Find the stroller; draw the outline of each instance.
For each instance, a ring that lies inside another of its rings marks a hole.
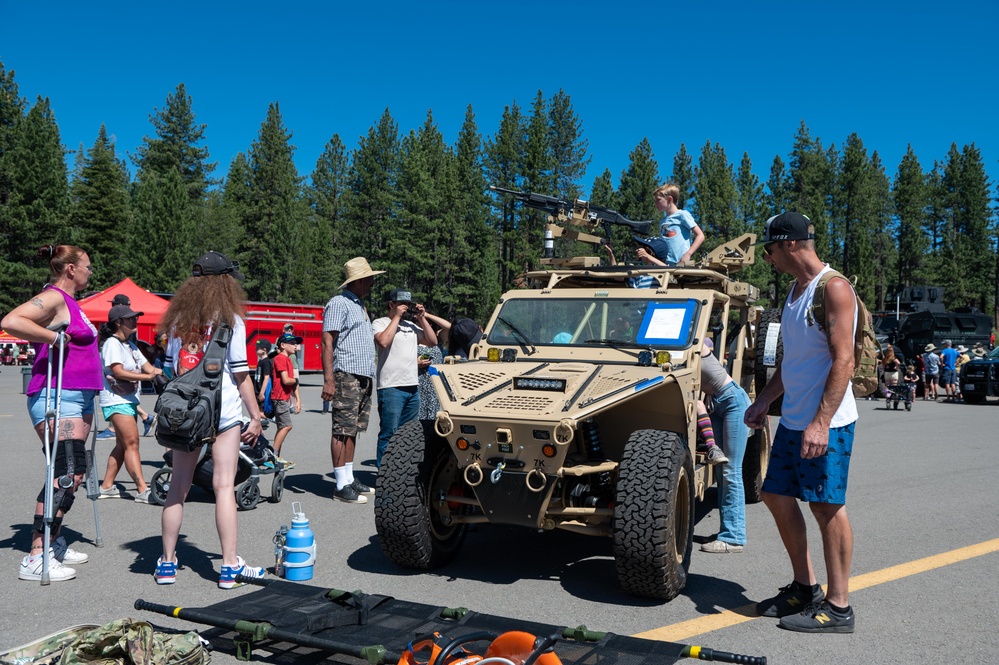
[[[253,445],[241,444],[234,483],[237,506],[239,510],[253,510],[261,498],[260,484],[262,477],[272,475],[269,502],[276,503],[282,501],[286,471],[277,460],[276,455],[268,440],[261,434]],[[166,465],[155,473],[150,482],[152,500],[159,505],[165,504],[172,477],[172,466],[173,450],[168,450],[163,454]],[[213,463],[211,457],[211,444],[202,447],[193,478],[193,484],[209,492],[213,492]]]
[[[894,386],[884,386],[884,391],[886,398],[886,409],[898,409],[900,401],[904,403],[904,407],[906,411],[911,411],[916,389],[916,382],[904,381]]]

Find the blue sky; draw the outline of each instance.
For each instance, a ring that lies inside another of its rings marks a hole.
[[[840,145],[855,131],[870,151],[878,150],[891,178],[910,142],[925,169],[945,157],[951,144],[977,143],[992,181],[999,172],[999,94],[997,86],[999,3],[973,0],[946,4],[922,2],[640,2],[614,1],[394,2],[145,2],[46,3],[0,0],[4,26],[0,40],[0,60],[15,73],[23,97],[49,96],[67,148],[90,147],[104,122],[120,153],[133,152],[152,131],[148,118],[183,81],[200,121],[207,124],[205,144],[223,177],[234,155],[249,148],[272,101],[279,102],[286,126],[292,131],[299,173],[308,176],[326,142],[337,132],[350,149],[388,107],[404,133],[420,126],[431,108],[447,142],[455,142],[467,105],[472,104],[483,136],[495,134],[504,106],[517,101],[526,110],[539,88],[547,97],[564,88],[581,118],[593,160],[582,186],[588,190],[595,176],[610,167],[616,183],[632,149],[647,136],[665,179],[681,142],[695,158],[706,141],[719,142],[735,165],[746,151],[763,180],[775,155],[786,158],[801,120],[826,145]]]

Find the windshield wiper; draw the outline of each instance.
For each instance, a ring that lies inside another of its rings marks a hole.
[[[502,317],[497,317],[497,320],[507,326],[521,341],[523,346],[530,347],[530,351],[528,355],[532,355],[538,351],[531,339],[517,327]]]
[[[614,348],[621,348],[628,347],[632,348],[644,346],[634,341],[610,338],[600,338],[598,339],[588,339],[583,342],[587,344],[598,344],[610,346]]]

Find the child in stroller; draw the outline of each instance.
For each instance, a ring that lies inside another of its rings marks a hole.
[[[904,392],[904,403],[906,411],[911,411],[913,401],[915,400],[917,386],[920,381],[920,376],[914,365],[909,365],[903,377],[902,384]]]
[[[270,501],[277,504],[282,499],[286,472],[282,465],[277,464],[274,451],[267,438],[261,434],[253,445],[241,443],[235,481],[234,480],[236,500],[239,510],[250,510],[255,508],[261,497],[260,482],[261,476],[272,475]],[[155,473],[150,482],[151,498],[157,505],[164,505],[172,476],[172,450],[166,450],[164,457],[166,465]],[[213,469],[211,454],[211,444],[202,447],[192,483],[210,492],[214,489],[212,483]],[[242,427],[246,428],[248,422],[244,421]]]

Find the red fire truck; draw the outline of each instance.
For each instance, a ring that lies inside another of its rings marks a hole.
[[[302,372],[321,372],[321,342],[323,315],[323,307],[312,305],[300,305],[263,302],[248,302],[245,304],[247,357],[252,368],[256,368],[256,341],[262,337],[273,344],[282,333],[284,325],[290,323],[294,325],[294,334],[303,338]]]

